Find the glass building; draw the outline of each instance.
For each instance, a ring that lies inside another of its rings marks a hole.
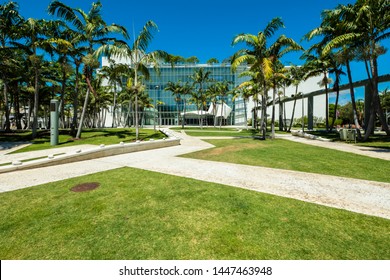
[[[200,117],[203,121],[203,125],[214,125],[215,116],[211,114],[199,115],[197,105],[191,101],[191,95],[185,96],[182,95],[178,105],[175,97],[171,91],[165,90],[169,82],[176,83],[180,81],[183,86],[187,82],[192,85],[194,81],[191,76],[202,67],[205,72],[210,71],[209,77],[212,81],[204,85],[205,90],[209,86],[217,82],[225,81],[229,82],[229,90],[231,90],[249,78],[239,76],[247,67],[243,66],[238,67],[236,71],[232,72],[230,64],[180,64],[173,67],[169,64],[161,64],[157,72],[153,67],[149,67],[150,79],[144,81],[148,95],[151,99],[152,107],[144,109],[144,115],[142,119],[142,124],[147,125],[160,125],[164,126],[175,125],[181,125],[181,118],[179,111],[182,115],[185,110],[184,123],[187,125],[200,125]],[[226,118],[221,118],[217,116],[217,125],[222,120],[222,125],[243,125],[245,121],[245,112],[244,103],[241,98],[235,98],[233,102],[233,93],[224,97],[223,103],[231,109],[231,113]],[[211,112],[212,108],[209,108],[212,104],[211,100],[207,100],[203,110]],[[102,65],[104,66],[109,64],[108,60],[103,58]],[[220,99],[216,102],[220,103]]]
[[[149,95],[155,103],[154,106],[158,112],[158,117],[156,121],[161,125],[179,125],[181,119],[179,112],[186,112],[184,117],[186,125],[198,125],[200,116],[193,113],[198,111],[197,105],[191,101],[191,96],[181,96],[181,100],[177,103],[172,92],[165,90],[169,82],[176,83],[180,81],[183,84],[187,82],[193,84],[191,77],[198,69],[203,68],[205,72],[210,71],[209,77],[212,81],[205,84],[205,89],[213,83],[225,81],[229,82],[229,89],[232,90],[246,79],[238,76],[246,67],[240,67],[234,74],[231,70],[230,65],[220,65],[194,64],[192,65],[175,65],[175,68],[168,65],[161,66],[158,73],[152,68],[150,68],[150,79],[145,82],[147,91]],[[224,125],[238,125],[244,123],[244,107],[243,101],[238,98],[233,101],[233,94],[229,94],[223,100],[226,105],[232,109],[231,113],[226,118],[222,120]],[[210,114],[202,116],[204,126],[214,124],[214,116]],[[145,124],[153,124],[155,119],[152,112],[145,119]],[[204,109],[210,112],[211,100],[208,100]]]

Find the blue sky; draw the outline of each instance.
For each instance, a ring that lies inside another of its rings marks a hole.
[[[334,8],[339,4],[355,3],[355,0],[280,0],[276,1],[250,0],[241,1],[203,0],[192,1],[178,0],[147,0],[143,1],[123,0],[101,0],[103,7],[102,11],[105,20],[108,24],[113,23],[124,25],[132,35],[134,26],[136,34],[148,20],[152,20],[158,25],[159,29],[149,50],[161,49],[173,54],[186,57],[197,56],[201,62],[205,62],[210,58],[215,57],[221,61],[230,56],[241,47],[240,46],[232,47],[231,42],[234,36],[240,33],[250,33],[255,34],[264,28],[273,17],[282,17],[286,27],[279,32],[292,38],[307,48],[311,44],[301,40],[304,34],[321,24],[321,11]],[[26,18],[49,18],[46,12],[50,0],[19,0],[20,12]],[[72,7],[78,7],[86,11],[90,9],[92,1],[88,0],[63,0],[62,2]],[[380,74],[390,73],[390,53],[379,59]],[[354,71],[354,80],[365,79],[364,65],[359,63],[353,65]],[[293,53],[282,58],[285,64],[303,64],[299,59],[300,53]],[[390,40],[386,40],[383,44],[389,48]],[[343,77],[343,82],[347,83],[347,78]],[[1,0],[1,3],[8,2]]]

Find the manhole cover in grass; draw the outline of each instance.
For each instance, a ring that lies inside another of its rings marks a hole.
[[[87,182],[89,183],[85,183],[79,184],[71,188],[70,190],[74,192],[83,192],[93,190],[99,187],[100,185],[100,183],[94,182]]]

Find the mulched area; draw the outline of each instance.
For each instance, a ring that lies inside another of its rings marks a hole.
[[[100,183],[94,182],[89,182],[85,183],[79,184],[71,188],[70,190],[74,192],[83,192],[93,190],[99,187],[100,185]]]

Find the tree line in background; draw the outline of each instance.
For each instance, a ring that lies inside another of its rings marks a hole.
[[[157,71],[161,62],[169,63],[173,66],[185,63],[200,63],[196,57],[185,58],[169,54],[162,50],[148,52],[148,47],[158,26],[152,21],[147,22],[137,37],[130,41],[127,29],[123,26],[115,24],[108,25],[101,16],[101,2],[92,3],[89,12],[70,7],[59,1],[52,1],[48,8],[49,14],[57,16],[59,20],[25,19],[19,14],[17,2],[10,2],[0,5],[0,87],[2,91],[0,106],[5,119],[4,128],[9,131],[13,122],[18,129],[32,128],[32,136],[36,136],[40,118],[47,120],[49,99],[60,97],[60,123],[63,128],[70,128],[73,136],[79,139],[83,127],[99,127],[105,123],[106,108],[113,107],[113,127],[120,125],[134,125],[138,136],[139,121],[145,108],[163,105],[161,101],[151,100],[145,87],[145,81],[150,78],[148,67],[152,65]],[[212,104],[215,110],[217,103],[223,104],[229,94],[234,100],[239,97],[243,99],[247,121],[247,102],[254,102],[254,117],[260,119],[259,128],[264,139],[267,128],[267,107],[272,106],[271,123],[271,136],[275,138],[275,104],[286,97],[283,89],[289,86],[295,86],[294,103],[291,117],[281,110],[279,119],[294,119],[296,100],[303,97],[299,87],[300,83],[310,77],[322,75],[321,83],[326,92],[325,96],[326,108],[325,127],[330,132],[335,125],[340,112],[328,105],[328,94],[331,88],[336,92],[336,103],[334,108],[338,108],[340,79],[346,72],[350,86],[352,121],[356,128],[364,128],[365,132],[363,140],[367,140],[374,130],[377,120],[385,132],[390,135],[385,114],[389,109],[387,91],[381,95],[378,90],[378,58],[387,51],[380,43],[389,38],[390,13],[389,0],[357,0],[355,4],[339,5],[334,9],[322,11],[322,24],[305,35],[306,40],[318,39],[309,49],[305,50],[296,42],[284,35],[274,36],[284,25],[280,18],[275,18],[261,31],[256,34],[240,34],[234,37],[232,45],[246,45],[224,63],[230,63],[233,71],[242,64],[248,67],[242,75],[248,77],[248,81],[233,89],[227,81],[217,82],[211,80],[209,72],[200,67],[191,77],[192,83],[186,82],[169,83],[165,89],[171,92],[177,104],[178,122],[184,126],[185,111],[181,115],[179,104],[194,103],[200,112],[207,109],[207,104]],[[368,120],[363,120],[353,88],[353,75],[350,65],[351,61],[361,61],[367,72],[371,91],[370,116]],[[281,62],[282,56],[293,51],[303,52],[304,65],[285,67]],[[110,58],[125,58],[130,61],[130,66],[110,61],[109,65],[99,69],[100,64],[98,59],[103,56]],[[279,123],[280,129],[291,130],[292,123]],[[118,115],[117,107],[128,107],[126,115]],[[213,58],[206,62],[212,64],[220,62]],[[201,115],[199,125],[203,124]],[[218,123],[215,117],[214,126]],[[219,124],[222,125],[222,115]],[[362,138],[359,130],[358,137]]]

